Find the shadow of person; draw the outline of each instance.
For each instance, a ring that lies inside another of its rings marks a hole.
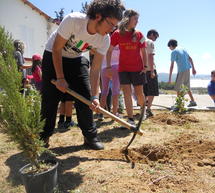
[[[84,160],[77,157],[72,157],[65,160],[61,160],[57,158],[53,158],[59,163],[58,170],[58,187],[57,189],[61,192],[67,192],[67,190],[74,189],[82,183],[83,183],[83,176],[78,173],[75,173],[67,170],[75,167],[80,164],[80,161]],[[21,178],[21,176],[19,173],[19,169],[21,168],[28,163],[23,154],[24,153],[19,153],[9,157],[5,162],[6,165],[9,166],[10,170],[8,177],[6,178],[12,185],[13,186],[23,185]],[[50,159],[53,155],[49,157],[47,155],[40,157],[40,159],[45,158],[43,159],[48,158]]]
[[[80,164],[80,162],[84,161],[88,158],[83,158],[72,156],[71,157],[64,159],[58,159],[59,166],[58,169],[58,188],[60,192],[65,192],[65,193],[74,189],[83,183],[83,175],[80,174],[76,172],[71,172],[72,169],[76,167]]]
[[[22,182],[21,177],[19,173],[19,169],[23,167],[24,165],[28,164],[27,160],[24,157],[23,153],[17,153],[19,154],[15,154],[11,156],[5,161],[5,165],[7,165],[10,169],[9,175],[7,176],[6,180],[10,182],[12,185],[13,186],[17,186],[21,184],[22,184]]]
[[[111,129],[107,129],[102,131],[98,133],[98,135],[102,142],[109,142],[113,140],[115,138],[122,138],[127,137],[131,133],[133,132],[129,129],[122,127],[114,127]]]
[[[72,153],[86,149],[85,148],[85,146],[83,145],[79,145],[77,146],[73,146],[59,147],[51,148],[50,150],[55,154],[59,156],[70,153]]]
[[[126,162],[128,161],[123,158],[119,157],[114,158],[110,157],[112,156],[105,158],[98,157],[100,158],[95,157],[87,158],[89,157],[70,156],[72,157],[68,157],[65,159],[60,159],[58,160],[60,168],[58,169],[59,173],[58,172],[59,179],[59,188],[60,192],[68,192],[68,190],[72,191],[73,190],[81,184],[83,183],[83,175],[82,175],[78,173],[71,172],[71,170],[79,165],[81,164],[79,163],[94,161],[117,161]],[[106,155],[105,151],[105,149],[103,153]]]
[[[96,120],[98,121],[93,121],[96,123],[96,127],[99,128],[104,126],[108,126],[112,124],[113,123],[115,122],[112,120],[106,121],[102,121]]]

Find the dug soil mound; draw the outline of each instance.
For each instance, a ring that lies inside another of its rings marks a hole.
[[[182,134],[177,138],[162,145],[154,146],[147,144],[139,148],[137,148],[129,150],[129,157],[130,155],[132,161],[135,162],[140,162],[157,161],[160,163],[170,163],[174,160],[175,163],[180,162],[180,163],[186,160],[187,161],[193,162],[193,164],[201,165],[201,160],[210,160],[211,164],[210,165],[215,166],[215,157],[214,153],[215,147],[215,141],[200,140],[198,139],[193,135],[186,134]],[[210,164],[205,163],[208,165]]]
[[[175,125],[179,125],[179,126],[189,123],[196,123],[200,121],[192,115],[190,114],[179,114],[167,112],[163,113],[157,114],[149,119],[151,120],[151,121],[155,123],[160,124],[160,123],[162,124]]]
[[[146,185],[149,189],[141,192],[163,192],[171,192],[178,193],[180,192],[199,193],[198,189],[205,189],[207,182],[215,178],[215,141],[210,141],[206,139],[199,139],[198,136],[187,134],[181,134],[173,140],[167,142],[161,145],[156,145],[146,144],[138,148],[129,148],[127,155],[121,150],[111,149],[113,150],[105,150],[97,153],[97,156],[102,160],[123,161],[131,164],[131,168],[137,172],[142,168],[148,168],[148,172],[143,172],[135,175],[137,178],[142,179],[142,183],[146,181]],[[213,181],[204,192],[210,193],[214,193],[215,191],[210,191]],[[123,182],[131,183],[128,181],[124,180]],[[197,182],[203,179],[201,183]],[[139,183],[138,187],[140,187]]]
[[[198,166],[208,165],[215,166],[215,141],[200,140],[195,137],[195,135],[187,134],[181,134],[177,138],[162,145],[158,145],[154,146],[149,144],[146,144],[139,148],[130,148],[126,154],[123,149],[119,149],[105,150],[97,152],[97,157],[102,159],[104,158],[112,160],[120,160],[124,159],[131,162],[136,163],[143,163],[158,162],[163,164],[167,163],[174,164],[180,163],[180,164],[184,161],[189,161],[193,164],[195,164]]]

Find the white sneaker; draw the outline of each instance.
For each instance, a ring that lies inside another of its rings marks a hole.
[[[122,118],[123,116],[118,113],[115,114],[115,116],[119,117],[117,118]]]

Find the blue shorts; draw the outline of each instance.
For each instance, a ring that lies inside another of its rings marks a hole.
[[[208,94],[211,95],[215,95],[215,82],[214,81],[210,81],[210,84],[209,82],[207,89],[208,87]]]

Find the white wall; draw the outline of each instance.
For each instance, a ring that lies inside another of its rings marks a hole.
[[[6,31],[7,31],[12,34],[13,39],[19,39],[24,42],[26,47],[25,50],[24,57],[31,58],[31,57],[34,53],[38,53],[42,55],[43,51],[44,51],[45,45],[49,35],[51,32],[47,30],[49,30],[53,31],[58,26],[55,24],[50,24],[45,17],[41,15],[30,7],[22,2],[21,0],[0,0],[0,25],[5,27]]]

